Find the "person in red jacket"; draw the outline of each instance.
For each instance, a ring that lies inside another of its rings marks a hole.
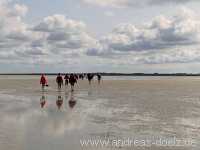
[[[44,74],[42,74],[40,79],[40,83],[42,86],[42,90],[44,90],[44,87],[47,86],[47,80]]]

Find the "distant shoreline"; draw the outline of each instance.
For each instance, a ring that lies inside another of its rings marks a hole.
[[[103,76],[200,76],[200,73],[196,74],[182,73],[99,73]],[[0,75],[40,75],[43,73],[0,73]],[[57,75],[57,73],[44,73],[45,75],[49,75],[49,76],[53,75]],[[60,73],[64,75],[65,74],[67,74],[65,73]],[[78,74],[82,74],[80,73],[75,73]],[[70,73],[66,73],[68,74],[70,74]]]

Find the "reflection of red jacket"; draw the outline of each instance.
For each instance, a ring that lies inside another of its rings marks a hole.
[[[45,77],[43,76],[41,76],[40,83],[40,84],[44,85],[47,84],[47,81]]]

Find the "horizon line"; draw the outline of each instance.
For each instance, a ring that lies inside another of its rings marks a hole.
[[[91,73],[95,74],[99,73],[103,76],[200,76],[200,73],[125,73],[109,72],[84,72],[80,73],[70,72],[66,72],[62,73],[62,71],[60,74],[64,75],[65,74],[72,74],[70,73],[79,74],[84,74]],[[57,75],[58,73],[0,73],[0,75],[39,75],[43,74],[48,75]]]

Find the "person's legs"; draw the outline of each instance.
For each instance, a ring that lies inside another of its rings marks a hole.
[[[65,80],[65,86],[68,86],[68,80]]]
[[[74,91],[74,83],[71,83],[71,91]]]
[[[58,89],[61,89],[61,83],[58,83]]]
[[[42,85],[42,91],[44,91],[44,89],[45,85],[43,83]]]

